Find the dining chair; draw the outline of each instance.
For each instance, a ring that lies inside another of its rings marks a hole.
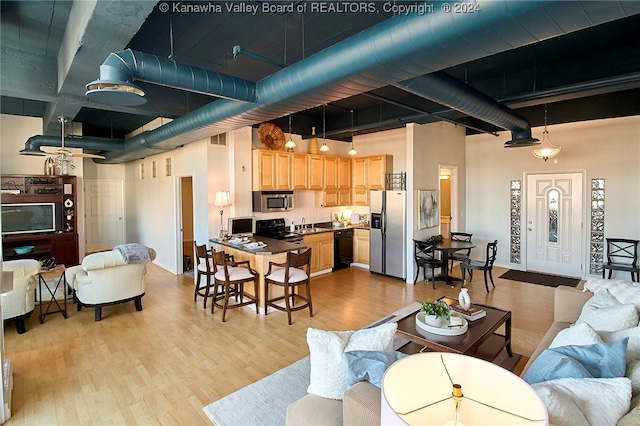
[[[197,302],[198,295],[204,297],[203,304],[203,308],[207,308],[207,302],[208,298],[212,297],[211,290],[211,280],[214,274],[214,267],[210,249],[208,249],[206,245],[198,245],[197,242],[194,242],[195,247],[197,276],[194,288],[194,302]],[[206,282],[202,284],[202,277],[206,277]],[[212,294],[216,294],[215,290]]]
[[[450,265],[450,272],[452,272],[454,264],[456,261],[461,263],[469,259],[471,252],[471,248],[465,250],[461,250],[453,253],[449,255]],[[471,242],[473,234],[469,233],[457,232],[450,232],[450,239],[456,241],[460,241]]]
[[[492,272],[493,265],[495,261],[497,252],[497,240],[494,241],[487,244],[486,251],[485,260],[474,260],[468,259],[460,264],[462,272],[462,286],[465,286],[465,279],[467,269],[470,275],[470,282],[472,281],[473,275],[473,270],[482,270],[484,273],[484,282],[487,293],[489,291],[487,277],[488,272],[493,288],[495,288]]]
[[[310,271],[311,249],[309,248],[305,252],[299,253],[291,252],[287,252],[286,263],[269,262],[269,267],[265,279],[265,315],[267,315],[269,307],[282,311],[286,311],[288,318],[288,324],[292,325],[292,319],[291,312],[307,308],[308,306],[310,318],[313,316],[312,301],[310,289]],[[283,288],[284,295],[269,299],[269,290],[271,284]],[[304,297],[295,291],[299,286],[304,286],[306,292]],[[296,306],[296,301],[300,301],[303,303]],[[285,301],[285,306],[281,306],[282,301]]]
[[[435,257],[434,242],[432,241],[423,241],[414,239],[414,245],[415,249],[414,254],[415,261],[417,266],[414,281],[415,286],[421,267],[423,270],[423,276],[425,281],[427,280],[426,273],[427,268],[431,269],[432,286],[435,290],[435,269],[444,267],[442,260]]]
[[[257,272],[251,268],[249,260],[236,262],[223,251],[212,252],[214,271],[214,280],[216,288],[210,313],[214,314],[216,306],[223,309],[222,322],[226,322],[226,311],[229,309],[238,308],[252,304],[256,304],[256,314],[260,314],[257,299],[259,292],[259,276]],[[244,283],[254,282],[253,294],[247,293],[244,288]],[[234,296],[234,303],[230,303],[231,296]]]
[[[638,246],[639,240],[614,238],[606,238],[607,246],[607,258],[606,263],[603,263],[602,273],[602,277],[605,278],[605,272],[608,271],[608,278],[611,279],[614,270],[621,271],[630,272],[632,282],[640,281],[640,268],[637,264],[638,256]]]

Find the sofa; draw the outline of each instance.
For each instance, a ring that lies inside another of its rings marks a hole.
[[[156,255],[154,250],[138,244],[126,244],[125,247],[117,246],[113,250],[94,253],[85,256],[81,264],[67,269],[67,280],[73,291],[78,312],[85,306],[95,308],[94,320],[99,322],[102,318],[102,308],[106,306],[133,301],[138,312],[142,310],[141,298],[145,295],[146,287],[145,280],[146,264],[154,260]]]
[[[35,304],[35,289],[38,283],[38,274],[40,270],[40,264],[37,260],[31,259],[19,259],[2,262],[2,271],[13,271],[13,290],[1,295],[2,311],[2,317],[4,321],[15,321],[16,329],[18,334],[22,334],[26,332],[25,320],[32,314]]]
[[[290,426],[309,425],[379,425],[381,414],[380,405],[381,393],[380,389],[367,381],[361,381],[344,392],[342,400],[326,398],[310,393],[289,405],[287,409],[286,425]],[[586,282],[585,287],[591,291],[562,286],[556,287],[554,297],[554,322],[540,342],[525,366],[521,376],[526,378],[538,358],[554,343],[570,342],[570,331],[589,328],[585,324],[570,329],[579,319],[588,301],[592,300],[595,292],[606,289],[622,300],[632,300],[637,311],[640,312],[640,284],[614,280],[595,280]],[[627,346],[626,373],[631,382],[632,394],[629,394],[629,408],[620,414],[621,418],[617,422],[618,426],[640,425],[640,345],[640,329],[636,312],[635,325],[620,331],[603,331],[598,333],[611,340],[618,340],[617,335],[632,335]],[[562,404],[568,406],[574,403],[554,396],[549,387],[563,382],[597,380],[604,379],[576,379],[568,378],[532,385],[541,396],[550,413],[550,424],[579,424],[577,420],[583,413],[574,413],[575,417],[568,421],[561,419],[562,415],[573,412]],[[596,393],[594,385],[592,392],[605,403],[611,402]],[[603,341],[595,331],[593,338],[600,342]],[[603,423],[597,420],[591,424],[615,424],[616,422]],[[594,411],[607,412],[611,409],[596,410],[594,404]],[[624,398],[618,398],[621,404],[625,404]],[[575,344],[583,343],[587,344],[591,341],[577,342]],[[597,412],[588,414],[597,416]]]

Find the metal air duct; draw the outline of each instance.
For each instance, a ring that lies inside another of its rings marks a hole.
[[[65,138],[65,148],[79,148],[87,150],[117,152],[124,151],[124,140],[116,139],[100,138],[76,136],[68,134]],[[32,155],[39,156],[48,155],[40,148],[44,146],[61,147],[62,143],[59,136],[36,135],[31,137],[26,141],[24,149],[20,151],[20,155]]]
[[[145,103],[144,92],[137,86],[132,83],[137,80],[190,91],[249,102],[255,102],[256,90],[254,82],[177,62],[152,55],[128,49],[115,53],[111,53],[100,67],[100,78],[86,85],[87,90],[86,95],[89,99],[98,102],[126,106],[140,105]]]

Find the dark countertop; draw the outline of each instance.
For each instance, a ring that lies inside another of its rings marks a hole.
[[[259,241],[264,242],[266,246],[254,249],[247,248],[245,245],[248,241],[238,244],[233,244],[229,241],[227,241],[216,238],[209,239],[211,243],[217,244],[228,247],[248,253],[258,255],[270,255],[293,251],[302,250],[307,248],[307,246],[303,244],[296,244],[264,237],[256,237],[250,238],[248,242],[254,242]]]

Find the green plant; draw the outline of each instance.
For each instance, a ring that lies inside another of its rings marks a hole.
[[[427,300],[422,302],[421,307],[421,311],[426,315],[433,315],[439,318],[448,318],[450,314],[450,308],[445,302],[441,301],[431,301]]]
[[[72,209],[68,209],[65,211],[65,215],[71,217],[75,216],[74,215],[74,210]]]

